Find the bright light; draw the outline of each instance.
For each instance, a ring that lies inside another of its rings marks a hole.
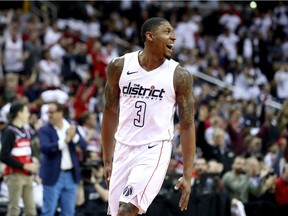
[[[250,3],[250,7],[253,9],[257,8],[257,3],[255,1],[251,1]]]

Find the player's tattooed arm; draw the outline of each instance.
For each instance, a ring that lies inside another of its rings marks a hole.
[[[119,81],[123,67],[124,63],[124,58],[122,57],[118,58],[116,58],[111,61],[107,68],[107,81],[105,87],[104,95],[105,99],[105,107],[109,109],[112,109],[117,110],[119,105],[119,96],[120,91],[119,86]]]
[[[194,108],[193,87],[193,82],[192,75],[185,69],[179,66],[178,66],[174,75],[174,84],[176,95],[176,102],[178,106],[179,110],[179,118],[181,119],[181,123],[182,127],[190,127],[194,122]]]
[[[112,170],[112,160],[114,149],[115,140],[114,137],[118,124],[118,119],[120,91],[118,83],[121,75],[124,63],[124,58],[120,57],[113,60],[109,63],[107,70],[107,81],[105,86],[104,95],[104,100],[105,104],[103,112],[102,128],[101,132],[102,140],[103,160],[104,164],[104,174],[107,186],[109,187],[110,178]]]
[[[176,184],[175,189],[181,189],[182,193],[179,204],[180,210],[187,210],[191,189],[191,185],[192,169],[195,153],[195,137],[194,114],[194,109],[193,86],[193,82],[192,75],[186,70],[179,66],[176,69],[174,76],[174,84],[176,96],[176,102],[178,106],[180,123],[180,143],[182,147],[183,163],[183,177],[179,179],[178,183]]]

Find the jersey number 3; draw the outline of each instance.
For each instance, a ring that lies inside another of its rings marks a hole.
[[[135,106],[135,107],[137,110],[137,118],[134,119],[134,125],[137,127],[143,127],[145,122],[146,108],[146,103],[142,101],[136,101]]]

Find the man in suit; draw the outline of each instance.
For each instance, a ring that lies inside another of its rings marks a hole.
[[[75,125],[70,124],[64,117],[64,105],[57,103],[50,103],[48,109],[48,114],[49,120],[47,124],[42,126],[39,131],[40,149],[42,153],[42,160],[40,172],[40,177],[42,178],[43,188],[43,193],[44,197],[41,216],[54,216],[59,200],[59,205],[61,209],[61,215],[66,216],[71,216],[75,214],[75,205],[77,189],[77,184],[80,179],[80,171],[79,162],[76,153],[76,147],[78,143],[83,150],[86,148],[87,144],[76,129]]]

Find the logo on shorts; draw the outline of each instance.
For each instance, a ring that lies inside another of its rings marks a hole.
[[[150,149],[156,146],[158,144],[154,144],[156,145],[148,146],[148,149]]]
[[[130,196],[131,195],[133,191],[132,186],[129,185],[125,187],[123,191],[123,195],[126,196]]]

